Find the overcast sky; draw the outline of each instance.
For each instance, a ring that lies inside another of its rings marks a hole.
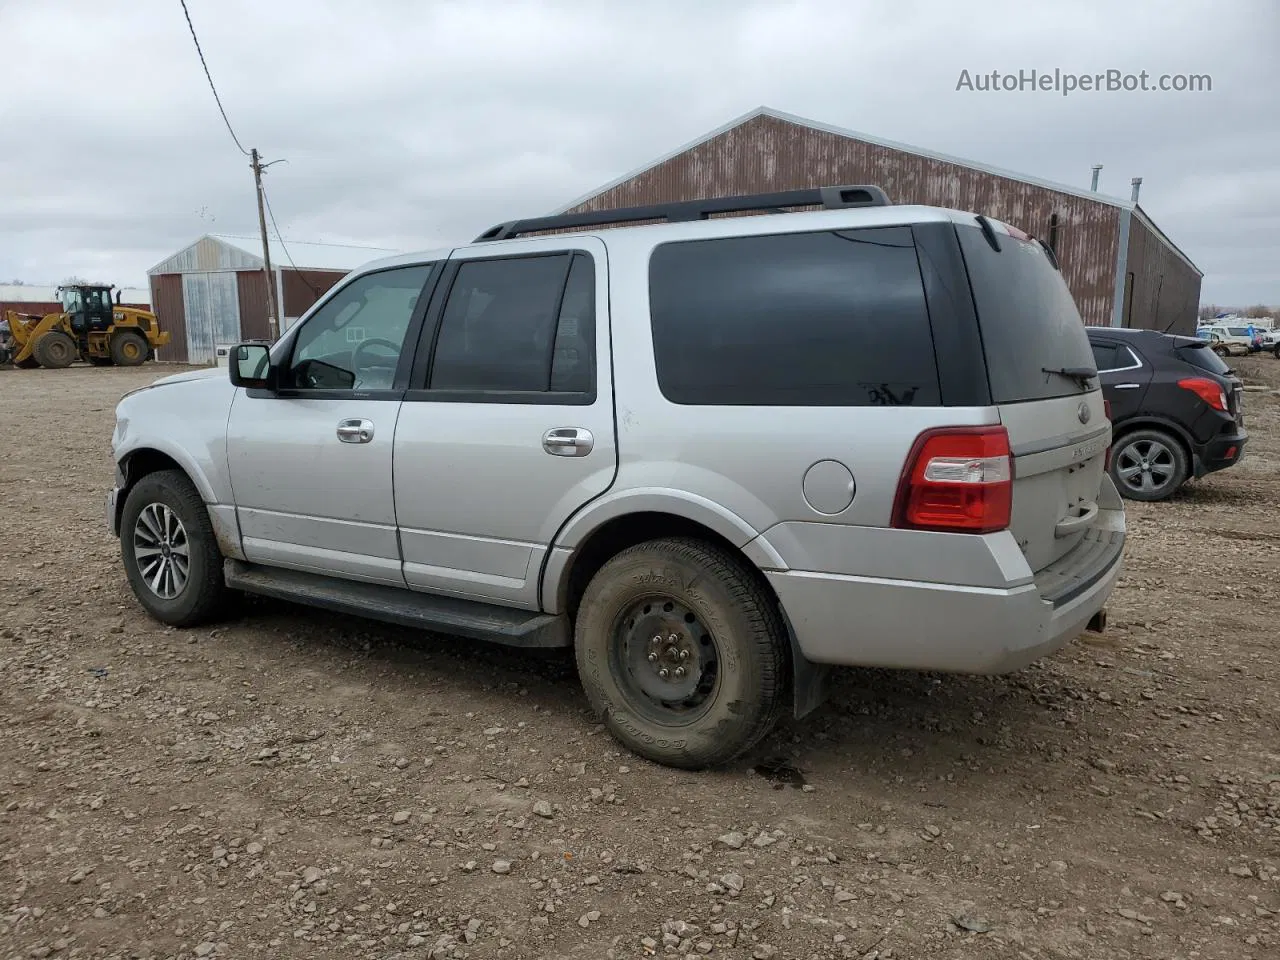
[[[268,193],[285,239],[335,241],[410,250],[467,241],[496,221],[544,213],[760,105],[1087,189],[1093,163],[1103,163],[1101,189],[1127,199],[1132,176],[1143,176],[1141,205],[1205,273],[1203,302],[1280,304],[1280,69],[1280,4],[1273,0],[1189,0],[1033,3],[926,0],[856,3],[849,0],[582,0],[429,2],[425,0],[186,0],[211,71],[239,140],[279,163],[267,173]],[[0,281],[55,282],[75,273],[124,285],[144,284],[147,268],[206,232],[257,233],[251,170],[221,122],[178,0],[0,0]],[[1028,69],[1210,74],[1208,93],[958,93],[959,75]]]

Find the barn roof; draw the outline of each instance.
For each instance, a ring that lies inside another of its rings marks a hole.
[[[565,213],[618,186],[717,137],[756,119],[766,118],[946,163],[962,166],[970,169],[1078,197],[1131,212],[1192,269],[1203,276],[1202,272],[1155,224],[1136,202],[1068,184],[1053,181],[899,142],[893,141],[791,114],[765,106],[760,106],[571,201],[552,211],[552,215]]]
[[[261,237],[229,234],[206,234],[191,244],[147,270],[149,275],[202,271],[263,269]],[[288,240],[283,247],[277,238],[269,238],[269,249],[273,268],[346,272],[365,263],[398,252],[388,248],[338,244],[322,242]]]

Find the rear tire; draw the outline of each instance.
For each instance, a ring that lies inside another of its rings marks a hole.
[[[134,331],[126,330],[113,335],[110,348],[111,359],[114,364],[121,366],[136,366],[145,362],[150,348],[145,338]]]
[[[1173,495],[1186,481],[1189,475],[1188,457],[1179,439],[1167,431],[1149,428],[1127,432],[1114,444],[1111,459],[1111,476],[1119,492],[1125,498],[1148,502],[1164,500]]]
[[[188,477],[180,471],[168,470],[145,475],[127,494],[120,525],[120,542],[125,571],[136,598],[150,615],[161,622],[178,627],[194,626],[213,619],[227,609],[228,592],[223,577],[223,557],[218,547],[206,505]]]
[[[578,609],[575,627],[575,652],[579,674],[592,709],[621,744],[644,758],[673,768],[698,769],[728,762],[753,747],[775,727],[785,705],[789,674],[788,637],[775,601],[746,562],[721,547],[694,538],[674,537],[650,541],[628,548],[607,561],[588,584]]]
[[[51,369],[60,369],[68,367],[77,359],[79,351],[74,340],[66,334],[57,330],[50,330],[39,337],[33,347],[32,354],[39,366]]]

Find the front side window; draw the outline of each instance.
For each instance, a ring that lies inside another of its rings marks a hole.
[[[346,285],[308,319],[298,333],[281,386],[293,389],[383,390],[392,388],[410,322],[433,265],[423,264],[366,274]]]
[[[442,314],[430,378],[430,390],[459,391],[467,394],[556,393],[588,394],[594,387],[595,354],[594,350],[595,304],[593,260],[585,254],[562,254],[465,261],[459,267]]]
[[[910,228],[891,227],[712,239],[669,243],[656,248],[650,261],[650,312],[658,386],[669,402],[694,405],[788,405],[803,406],[940,405],[941,397],[931,328],[917,255]]]

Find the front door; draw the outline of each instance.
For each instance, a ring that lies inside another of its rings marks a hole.
[[[410,367],[405,344],[414,342],[425,305],[424,290],[433,275],[432,263],[369,272],[346,283],[299,325],[285,347],[277,392],[241,391],[234,399],[229,419],[227,451],[244,553],[250,561],[375,582],[403,585],[392,485],[393,440]]]
[[[604,245],[595,239],[549,237],[522,244],[522,254],[488,257],[473,249],[446,269],[426,325],[412,382],[401,411],[395,443],[394,486],[406,582],[410,587],[537,609],[542,563],[558,530],[572,513],[611,486],[617,466],[610,367],[607,273]]]

